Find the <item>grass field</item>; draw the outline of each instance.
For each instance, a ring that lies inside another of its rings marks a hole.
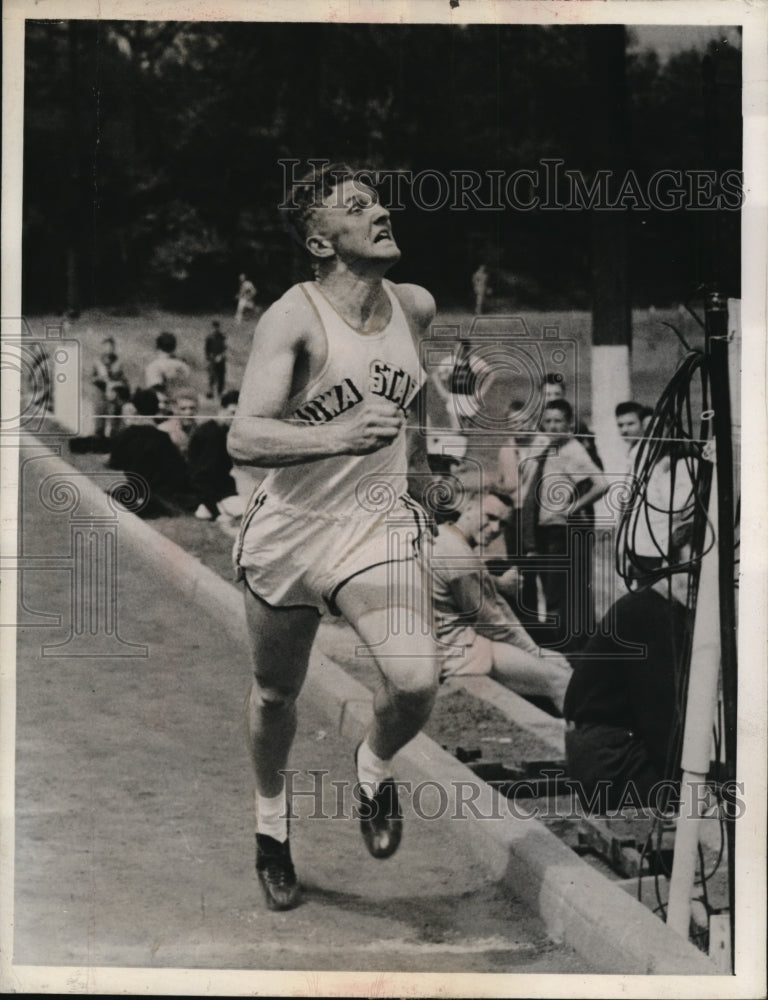
[[[230,317],[219,313],[187,315],[151,310],[137,316],[118,316],[105,311],[92,310],[84,313],[75,321],[69,321],[65,336],[80,342],[82,383],[87,399],[89,386],[88,377],[103,337],[112,335],[126,375],[132,387],[143,385],[144,367],[153,356],[155,339],[162,330],[173,332],[178,340],[177,352],[192,368],[194,385],[201,394],[201,413],[213,412],[215,405],[204,398],[207,385],[204,355],[204,341],[214,319],[219,320],[228,340],[227,385],[232,388],[238,388],[247,361],[254,324],[250,321],[236,327]],[[631,380],[633,398],[652,406],[684,353],[684,349],[672,331],[663,325],[664,321],[674,324],[691,346],[702,346],[702,330],[687,313],[661,309],[652,314],[647,309],[633,312]],[[579,416],[588,422],[591,418],[593,394],[598,388],[591,385],[590,371],[591,349],[591,314],[586,312],[522,312],[502,318],[487,316],[482,319],[502,331],[516,315],[524,320],[533,340],[541,340],[545,330],[558,330],[558,338],[574,343],[575,384],[569,384],[568,396],[578,404]],[[469,336],[473,318],[469,312],[438,312],[434,327],[457,327],[464,337]],[[31,317],[30,322],[34,334],[41,337],[47,327],[61,327],[62,319],[50,316]],[[440,419],[439,404],[433,411],[433,419]]]

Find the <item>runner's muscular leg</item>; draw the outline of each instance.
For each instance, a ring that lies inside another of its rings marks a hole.
[[[308,607],[277,608],[270,606],[246,589],[245,594],[246,617],[254,667],[254,678],[246,706],[247,712],[248,740],[259,794],[269,797],[279,795],[283,788],[283,779],[279,772],[286,767],[296,728],[296,700],[305,678],[311,649],[320,619],[317,611]]]
[[[388,760],[420,731],[429,716],[437,690],[439,666],[430,620],[430,611],[420,578],[412,563],[392,563],[373,567],[351,578],[338,592],[335,603],[374,656],[383,680],[374,697],[374,719],[366,740],[376,757]]]

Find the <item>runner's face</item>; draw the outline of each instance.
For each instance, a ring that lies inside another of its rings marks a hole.
[[[328,241],[336,255],[345,262],[366,261],[385,263],[390,266],[400,259],[401,254],[393,237],[389,212],[379,204],[377,192],[357,181],[347,180],[334,188],[330,195],[322,201],[323,207],[316,210],[314,216],[316,231]]]

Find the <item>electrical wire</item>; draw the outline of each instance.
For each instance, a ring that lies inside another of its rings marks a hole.
[[[668,597],[672,600],[672,576],[679,574],[687,575],[683,615],[685,626],[681,636],[674,636],[674,722],[666,752],[665,778],[675,777],[679,773],[689,681],[692,635],[702,557],[717,544],[716,530],[708,515],[709,496],[713,480],[712,445],[714,434],[714,412],[710,407],[708,359],[703,351],[689,350],[660,397],[644,437],[636,446],[629,495],[620,517],[616,550],[616,569],[630,590],[661,582]],[[660,879],[671,875],[662,852],[663,817],[656,815],[641,854],[641,865],[647,854],[652,868],[657,905],[654,911],[666,916],[666,905],[662,899]],[[725,842],[721,820],[721,846],[710,873],[705,870],[704,855],[699,845],[700,877],[705,907],[709,907],[707,884],[722,863]],[[690,555],[683,558],[673,544],[675,530],[684,523],[690,524]],[[720,759],[721,733],[718,725],[714,737],[716,760]],[[642,875],[638,880],[638,898],[642,897]],[[735,554],[738,567],[738,534]]]
[[[630,590],[638,587],[638,577],[646,584],[698,566],[702,557],[716,542],[715,532],[706,512],[712,469],[704,454],[705,445],[711,438],[708,384],[705,356],[701,351],[691,351],[685,357],[660,397],[645,436],[637,445],[629,496],[623,510],[619,525],[616,551],[618,571]],[[690,563],[669,564],[669,555],[672,532],[677,525],[692,520],[700,534],[704,523],[704,542],[694,546]],[[699,390],[701,413],[696,421],[691,397],[694,386]],[[649,568],[649,558],[660,564]]]

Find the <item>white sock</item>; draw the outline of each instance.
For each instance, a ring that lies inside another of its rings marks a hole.
[[[288,836],[287,813],[287,806],[285,790],[274,797],[267,797],[256,793],[255,799],[256,813],[256,829],[259,834],[267,835],[282,843],[286,841]]]
[[[392,761],[382,759],[374,754],[365,739],[359,747],[357,758],[358,779],[362,785],[372,786],[374,793],[378,788],[379,784],[386,779],[392,777]]]

